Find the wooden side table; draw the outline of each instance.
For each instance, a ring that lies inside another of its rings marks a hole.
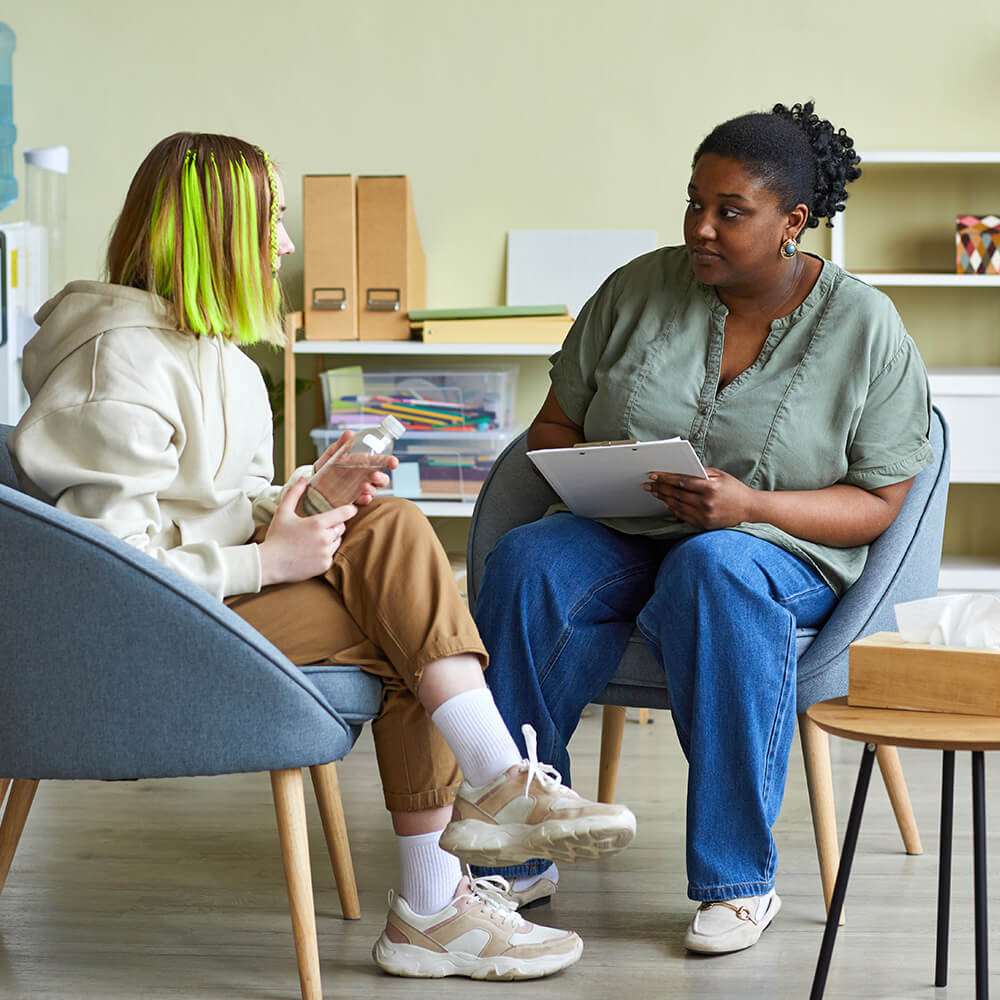
[[[948,943],[954,777],[954,756],[956,749],[972,751],[976,1000],[988,1000],[988,975],[987,890],[984,751],[1000,749],[1000,718],[993,717],[850,707],[844,697],[813,705],[806,714],[829,734],[865,743],[835,886],[810,996],[811,1000],[822,998],[838,927],[837,917],[843,905],[877,746],[881,744],[943,750],[941,823],[940,833],[935,986],[947,986]]]

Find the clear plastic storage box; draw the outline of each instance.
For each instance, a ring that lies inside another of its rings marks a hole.
[[[483,371],[455,370],[412,370],[400,372],[365,372],[358,365],[325,371],[321,375],[326,423],[329,428],[357,428],[378,425],[386,414],[394,415],[409,431],[456,432],[507,430],[513,426],[513,412],[517,375],[517,367]]]
[[[474,501],[495,459],[518,432],[513,420],[517,367],[480,371],[413,370],[393,372],[365,372],[358,366],[328,370],[321,375],[327,426],[310,432],[319,456],[346,428],[354,430],[377,425],[389,413],[402,422],[406,430],[393,449],[401,465],[392,473],[392,494],[416,500]]]
[[[503,431],[431,432],[408,431],[395,443],[394,452],[401,464],[392,474],[391,494],[417,500],[445,500],[474,501],[494,461],[516,434],[515,430]],[[341,428],[317,428],[310,432],[319,456],[341,434]]]

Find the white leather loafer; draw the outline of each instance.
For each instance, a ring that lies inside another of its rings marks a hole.
[[[743,950],[754,945],[779,911],[781,902],[775,891],[762,896],[702,903],[697,910],[685,936],[685,947],[689,950],[702,953],[721,954]]]

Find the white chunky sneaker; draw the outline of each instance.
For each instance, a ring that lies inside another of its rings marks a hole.
[[[632,812],[622,805],[596,803],[585,799],[561,783],[561,776],[555,768],[538,761],[536,733],[527,723],[523,728],[529,758],[477,789],[462,782],[455,800],[452,820],[442,833],[440,846],[469,864],[491,867],[521,863],[534,857],[563,862],[594,859],[623,849],[634,837],[637,822]]]
[[[387,925],[373,948],[373,959],[384,971],[399,976],[429,978],[460,976],[484,980],[530,979],[549,975],[576,963],[583,951],[583,942],[575,933],[532,924],[519,915],[505,894],[510,886],[498,875],[475,879],[463,877],[451,902],[440,912],[426,916],[415,914],[401,897],[390,891]]]
[[[704,953],[722,954],[746,949],[755,944],[781,908],[781,900],[773,889],[769,893],[759,897],[740,898],[724,901],[702,903],[697,910],[685,936],[685,947],[689,950]]]

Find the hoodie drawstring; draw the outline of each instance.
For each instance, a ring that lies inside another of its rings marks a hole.
[[[223,346],[219,337],[213,337],[218,354],[223,425],[223,442],[222,457],[223,461],[228,451],[228,394],[226,372],[226,368],[223,355]]]
[[[90,387],[87,402],[92,402],[96,394],[96,386],[97,364],[101,339],[104,337],[103,331],[95,338],[90,381]]]
[[[210,339],[215,353],[220,400],[223,436],[218,468],[214,471],[217,476],[224,462],[228,451],[229,430],[228,425],[229,409],[227,395],[228,386],[227,381],[225,360],[223,354],[223,346],[219,337],[214,335],[201,335],[196,338],[198,347],[197,372],[197,378],[202,407],[203,419],[207,420],[206,409],[206,400],[202,369],[202,355],[203,343],[206,339]]]

